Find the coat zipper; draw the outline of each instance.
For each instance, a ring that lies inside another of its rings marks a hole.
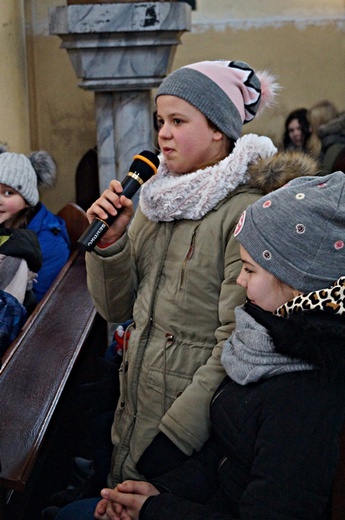
[[[194,253],[196,236],[199,225],[194,229],[192,236],[189,248],[182,265],[181,275],[180,284],[180,289],[182,289],[184,282],[185,277],[185,273],[188,261],[190,261]]]

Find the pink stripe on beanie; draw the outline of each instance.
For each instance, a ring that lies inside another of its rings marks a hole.
[[[257,73],[245,62],[235,61],[218,60],[214,61],[204,61],[188,65],[173,72],[163,81],[157,92],[156,98],[161,95],[174,95],[181,98],[190,103],[203,113],[215,126],[231,139],[236,140],[240,137],[243,125],[253,119],[258,111],[272,102],[278,87],[274,77],[267,73]]]

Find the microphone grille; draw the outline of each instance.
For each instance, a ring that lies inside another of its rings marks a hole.
[[[155,153],[150,151],[145,150],[138,154],[133,157],[133,162],[131,166],[131,171],[133,171],[139,175],[141,179],[145,182],[152,176],[156,173],[160,162],[158,157]]]

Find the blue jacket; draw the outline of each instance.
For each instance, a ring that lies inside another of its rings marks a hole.
[[[42,252],[42,266],[38,273],[38,279],[34,286],[33,290],[36,296],[38,303],[42,298],[68,259],[70,254],[70,242],[65,223],[63,219],[55,215],[39,202],[38,205],[38,210],[26,228],[36,231]]]

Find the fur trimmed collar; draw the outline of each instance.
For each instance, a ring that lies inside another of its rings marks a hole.
[[[273,143],[268,137],[248,134],[238,139],[231,154],[214,165],[188,174],[178,175],[168,170],[164,157],[160,156],[161,163],[157,174],[145,183],[141,189],[140,200],[139,204],[144,215],[151,221],[169,221],[185,219],[190,220],[198,220],[204,216],[210,211],[223,199],[240,185],[247,183],[249,177],[247,171],[249,165],[264,157],[269,157],[275,154],[277,150]]]

